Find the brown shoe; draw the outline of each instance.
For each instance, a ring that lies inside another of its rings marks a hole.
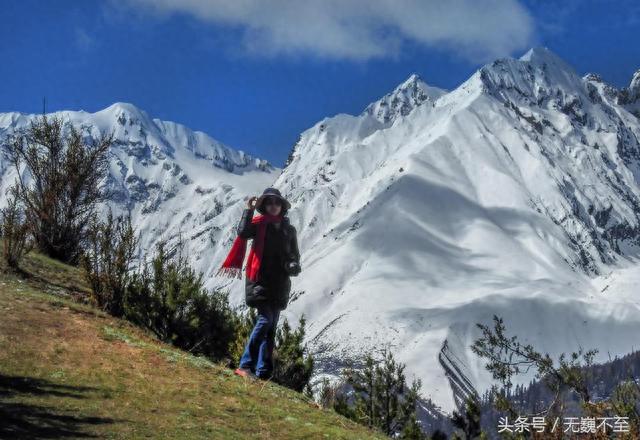
[[[248,369],[244,368],[237,368],[233,373],[239,376],[252,379],[256,379],[256,375]]]

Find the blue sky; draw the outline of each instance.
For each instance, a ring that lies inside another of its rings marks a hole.
[[[300,133],[324,117],[339,113],[357,113],[415,72],[432,85],[454,89],[484,63],[500,56],[519,56],[532,46],[545,45],[565,59],[580,73],[595,72],[617,87],[625,86],[640,65],[640,1],[580,1],[454,0],[446,3],[415,0],[330,0],[299,2],[272,0],[237,2],[218,0],[47,0],[0,0],[0,111],[40,112],[46,95],[48,112],[63,109],[97,111],[117,101],[131,102],[155,117],[178,122],[206,133],[227,144],[281,165]]]

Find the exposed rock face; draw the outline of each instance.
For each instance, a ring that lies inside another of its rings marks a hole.
[[[392,123],[399,117],[407,115],[416,107],[426,103],[431,105],[438,98],[447,92],[445,90],[427,85],[418,75],[413,74],[403,83],[390,93],[386,95],[381,99],[371,104],[365,109],[365,113],[370,115],[385,124]]]

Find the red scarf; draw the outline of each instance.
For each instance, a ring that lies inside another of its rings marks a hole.
[[[256,230],[256,234],[251,247],[246,266],[246,272],[248,279],[255,282],[258,278],[263,252],[267,224],[281,222],[284,216],[279,215],[275,216],[266,214],[257,216],[252,219],[252,224],[257,225]],[[241,274],[242,266],[246,251],[247,239],[237,236],[226,258],[217,274],[218,275],[241,278]]]

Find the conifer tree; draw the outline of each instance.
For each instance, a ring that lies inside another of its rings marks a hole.
[[[462,433],[465,440],[474,440],[484,438],[481,428],[481,408],[479,400],[476,396],[471,396],[467,398],[463,411],[454,411],[453,415],[451,419],[453,426],[459,430]]]
[[[340,413],[374,429],[378,429],[387,435],[410,439],[423,439],[424,435],[417,420],[416,405],[419,398],[420,381],[414,381],[411,386],[407,386],[403,364],[396,362],[391,352],[385,348],[379,361],[375,360],[370,354],[365,357],[362,368],[350,368],[345,371],[345,381],[353,390],[350,407],[345,411],[335,407]]]
[[[301,316],[297,329],[293,330],[286,319],[282,323],[277,330],[274,354],[274,370],[272,379],[277,383],[288,387],[301,393],[308,384],[313,372],[313,358],[306,351],[304,341],[306,320]]]

